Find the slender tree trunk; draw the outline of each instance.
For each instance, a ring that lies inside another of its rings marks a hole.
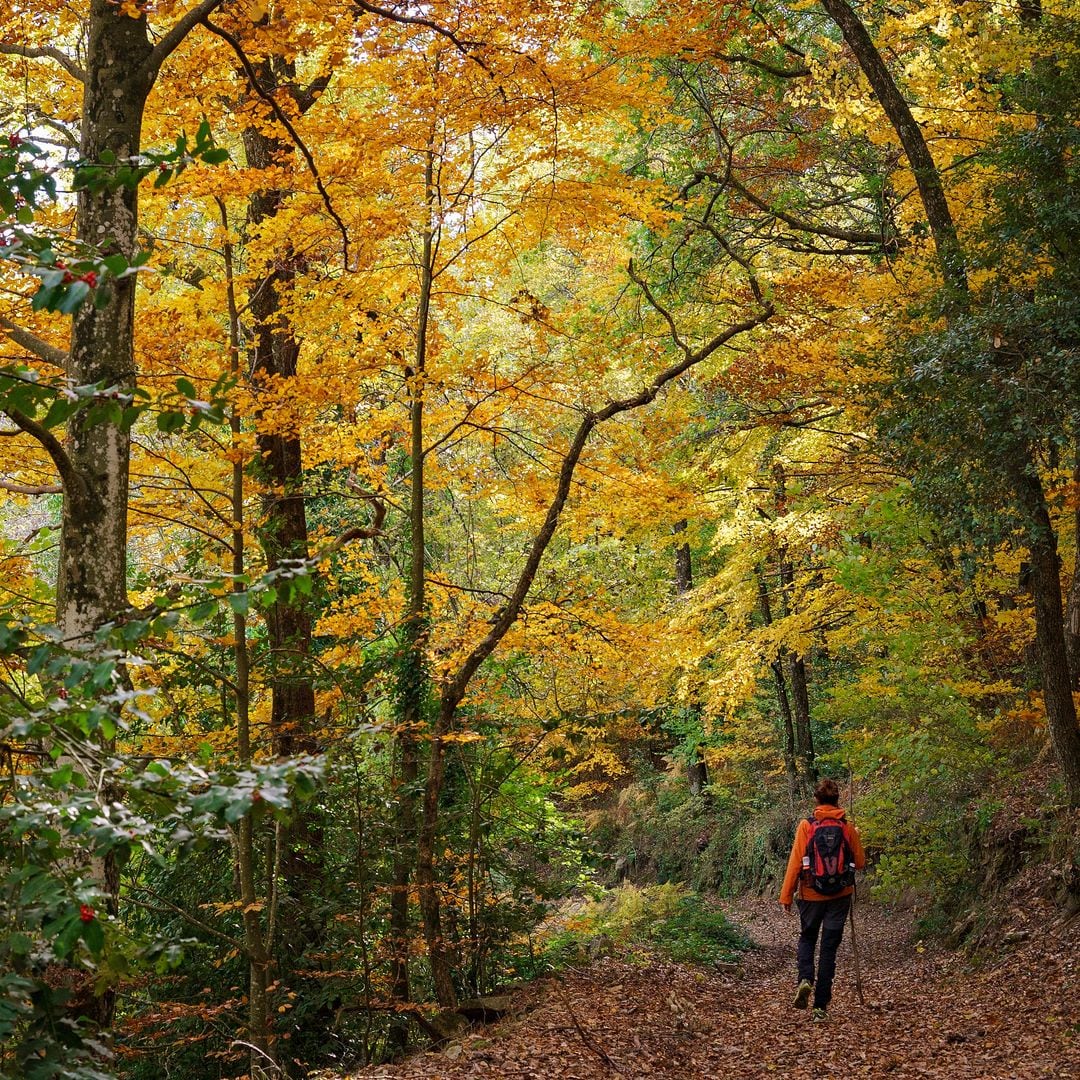
[[[271,1016],[268,993],[270,952],[272,948],[269,932],[264,932],[255,886],[257,861],[253,818],[250,813],[241,820],[237,833],[237,872],[244,909],[243,916],[244,943],[249,965],[248,1036],[252,1046],[248,1072],[254,1080],[270,1076],[275,1066],[271,1036]],[[238,763],[243,767],[253,759],[250,731],[250,656],[248,646],[246,615],[234,609],[233,627],[235,674],[235,707]],[[244,589],[241,579],[246,570],[244,464],[238,455],[233,461],[231,495],[233,592],[238,593]],[[235,378],[240,375],[240,329],[235,287],[233,250],[231,242],[226,238],[224,249],[229,327],[230,370]],[[234,452],[238,450],[242,426],[240,417],[234,410],[230,415],[230,430]],[[223,228],[227,238],[229,226],[224,203],[218,200]],[[272,880],[268,891],[272,894],[276,886]],[[267,861],[273,873],[274,862],[272,858]]]
[[[432,216],[436,196],[434,138],[433,132],[425,164],[425,220],[422,236],[421,273],[411,411],[411,549],[409,622],[417,629],[407,654],[418,694],[414,727],[421,721],[419,694],[425,693],[428,685],[426,657],[425,551],[423,415],[428,341],[434,273],[435,228]],[[439,804],[445,771],[445,748],[443,740],[453,720],[459,698],[449,705],[443,699],[433,730],[424,792],[423,811],[417,844],[416,877],[428,955],[437,1002],[447,1008],[457,1003],[450,960],[442,924],[441,903],[437,886],[435,846],[438,832]]]
[[[421,824],[417,849],[416,878],[426,941],[436,999],[441,1006],[449,1008],[455,1006],[457,998],[453,983],[450,956],[442,923],[442,914],[435,871],[436,859],[436,846],[440,816],[439,803],[445,776],[445,738],[452,728],[461,697],[452,691],[443,694],[433,729],[427,777],[424,792]]]
[[[778,657],[769,663],[774,679],[783,732],[783,758],[788,784],[791,803],[793,808],[800,796],[795,744],[795,736],[793,716],[781,657]],[[760,613],[765,626],[772,625],[772,616],[766,577],[760,566],[756,570]]]
[[[1066,645],[1069,659],[1070,685],[1073,691],[1080,691],[1080,435],[1078,435],[1075,450],[1073,480],[1075,507],[1073,519],[1074,542],[1076,548],[1071,585],[1067,596],[1065,623]]]
[[[921,129],[865,25],[845,0],[821,0],[823,8],[840,30],[891,124],[909,161],[937,250],[937,256],[947,286],[960,296],[967,293],[966,270],[954,223],[938,170]]]
[[[791,688],[794,720],[796,762],[804,793],[807,797],[811,795],[817,779],[810,715],[810,705],[805,660],[802,654],[786,650],[782,657]],[[778,547],[777,562],[780,590],[781,616],[786,618],[793,613],[795,604],[795,567],[784,544]],[[776,514],[780,516],[786,509],[786,475],[782,463],[777,463],[774,468]]]
[[[409,888],[413,870],[413,845],[416,834],[418,805],[416,787],[419,774],[418,738],[424,723],[424,704],[430,683],[427,665],[428,624],[426,616],[424,401],[428,327],[430,316],[433,236],[429,218],[424,227],[416,344],[411,372],[410,430],[409,523],[410,563],[408,598],[398,682],[400,718],[398,737],[400,765],[396,826],[397,852],[394,865],[391,901],[391,934],[394,949],[391,980],[395,1001],[408,1001],[410,996],[408,963],[409,941]],[[433,157],[430,150],[425,170],[427,200],[430,205],[433,176]],[[402,1046],[405,1032],[399,1027],[395,1033],[395,1043]]]
[[[417,740],[415,731],[406,729],[404,717],[413,712],[406,700],[413,691],[401,681],[399,693],[402,697],[402,722],[397,737],[399,756],[396,811],[394,815],[395,839],[390,901],[390,938],[391,958],[390,991],[394,1001],[404,1004],[411,1000],[409,969],[409,926],[410,886],[414,861],[413,853],[417,824],[417,784],[419,769]],[[392,1024],[391,1044],[400,1051],[407,1045],[408,1025],[403,1021]]]
[[[687,776],[690,793],[696,797],[706,797],[709,780],[708,766],[700,744],[694,747],[693,755],[687,766]],[[691,589],[693,581],[691,548],[687,542],[677,546],[675,553],[675,575],[674,580],[676,595],[683,598]],[[672,530],[676,533],[685,532],[688,522],[684,519],[675,524]],[[700,706],[695,703],[693,711],[700,716]]]
[[[688,543],[682,543],[676,548],[675,557],[675,575],[674,580],[676,596],[682,597],[687,594],[693,586],[691,549]],[[684,519],[674,524],[673,531],[678,534],[686,531],[688,521]]]
[[[794,714],[798,765],[804,788],[808,795],[812,793],[818,779],[810,716],[810,709],[805,661],[801,656],[789,656],[788,661],[789,675],[793,693]]]

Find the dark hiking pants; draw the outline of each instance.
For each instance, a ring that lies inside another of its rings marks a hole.
[[[826,1009],[831,999],[837,952],[841,941],[851,902],[851,895],[823,901],[798,900],[801,928],[798,949],[798,978],[814,984],[814,1008]],[[820,953],[815,981],[815,955],[819,934],[821,938]]]

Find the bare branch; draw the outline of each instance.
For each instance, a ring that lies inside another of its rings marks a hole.
[[[6,408],[2,412],[23,431],[32,436],[38,441],[49,455],[58,471],[65,489],[71,495],[86,496],[87,486],[82,476],[71,461],[59,440],[45,427],[16,409]]]
[[[0,317],[0,326],[11,340],[44,361],[62,370],[66,371],[69,360],[68,352],[46,342],[31,332],[22,328],[3,317]]]
[[[493,74],[488,66],[477,54],[478,49],[482,46],[483,42],[463,40],[450,29],[432,20],[426,18],[401,14],[390,8],[379,7],[364,0],[353,0],[355,7],[361,11],[383,19],[401,24],[422,27],[428,29],[450,41],[461,54],[474,62],[490,75]]]
[[[627,270],[629,277],[641,290],[650,306],[663,317],[669,328],[673,342],[686,355],[690,355],[690,348],[682,339],[679,333],[673,317],[669,311],[657,301],[647,283],[637,275],[634,267],[633,260],[630,260]]]
[[[811,76],[811,70],[803,64],[790,69],[779,67],[768,63],[757,58],[741,54],[734,54],[712,53],[711,58],[727,62],[744,63],[761,70],[778,78],[789,79]]]
[[[218,8],[222,6],[225,0],[205,0],[182,17],[178,21],[158,42],[147,59],[145,69],[149,82],[153,82],[161,66],[168,57],[183,41],[195,26],[202,22]]]
[[[317,554],[316,561],[320,561],[334,553],[347,544],[356,540],[373,538],[381,534],[381,528],[386,516],[386,503],[375,494],[371,493],[363,496],[372,502],[374,506],[374,513],[372,523],[367,526],[357,526],[343,532]]]
[[[68,74],[78,81],[85,82],[86,78],[85,71],[73,60],[62,51],[52,46],[34,47],[3,42],[0,45],[0,54],[18,56],[33,59],[51,59],[61,66]]]
[[[342,236],[343,259],[346,270],[349,270],[349,237],[347,228],[335,209],[310,151],[289,119],[271,94],[264,89],[252,64],[238,39],[231,33],[203,18],[202,22],[210,31],[227,42],[237,56],[252,88],[270,107],[276,117],[285,128],[304,157],[328,212],[336,224]]]
[[[799,218],[763,200],[735,178],[729,177],[730,186],[758,209],[802,232],[824,236],[852,244],[873,244],[884,250],[895,249],[896,239],[887,240],[881,233],[816,224]]]
[[[62,486],[58,485],[43,485],[33,486],[20,484],[0,479],[0,489],[18,494],[31,495],[61,494],[63,490]]]
[[[153,889],[143,885],[136,885],[135,889],[151,897],[166,909],[181,917],[193,926],[214,937],[228,944],[243,954],[246,950],[242,942],[220,931],[169,900]],[[153,911],[157,909],[135,898],[134,902]]]

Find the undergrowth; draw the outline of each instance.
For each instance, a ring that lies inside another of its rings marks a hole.
[[[558,968],[595,959],[603,955],[617,955],[633,960],[659,953],[679,962],[712,965],[733,960],[752,944],[726,917],[715,901],[694,892],[684,885],[671,883],[641,887],[626,883],[596,899],[589,901],[559,928],[542,939],[535,958],[539,966]]]

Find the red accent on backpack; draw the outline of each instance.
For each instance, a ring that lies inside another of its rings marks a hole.
[[[802,882],[823,896],[833,896],[854,884],[854,850],[846,822],[836,818],[808,819],[809,829],[806,851],[809,861],[809,867],[803,867]]]

